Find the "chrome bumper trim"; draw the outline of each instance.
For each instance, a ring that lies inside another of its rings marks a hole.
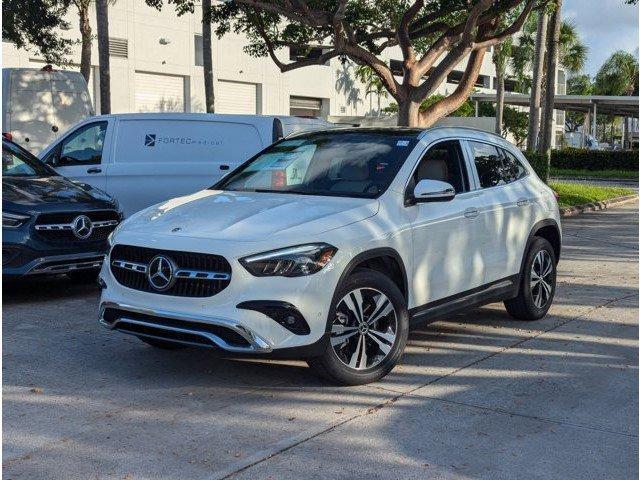
[[[72,271],[101,268],[105,255],[102,253],[91,253],[93,254],[73,255],[66,255],[43,257],[37,259],[31,262],[33,264],[24,275],[49,274],[54,274],[67,273]],[[52,265],[47,265],[50,263],[55,263]]]
[[[229,352],[244,353],[268,353],[273,350],[273,346],[258,335],[239,323],[230,320],[196,315],[186,315],[159,309],[150,309],[112,302],[103,302],[100,306],[100,323],[108,329],[121,331],[123,333],[159,338],[152,335],[144,335],[117,329],[119,324],[133,324],[163,330],[194,335],[202,337],[213,343],[220,348]],[[249,347],[242,347],[231,345],[221,338],[214,334],[209,332],[145,322],[140,320],[123,317],[112,324],[104,320],[104,313],[107,308],[113,308],[157,317],[196,322],[228,328],[241,336],[249,343]],[[189,342],[175,341],[179,343],[192,344]]]

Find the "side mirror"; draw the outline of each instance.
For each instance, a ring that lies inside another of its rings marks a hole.
[[[425,179],[418,182],[413,191],[413,202],[417,203],[430,202],[443,202],[452,200],[456,194],[454,187],[449,183],[437,180]]]

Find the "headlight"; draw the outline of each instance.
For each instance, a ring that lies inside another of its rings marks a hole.
[[[19,214],[7,212],[2,212],[3,227],[11,228],[15,228],[20,226],[26,222],[30,217],[26,215]]]
[[[296,277],[310,275],[315,273],[322,269],[332,258],[337,251],[337,248],[325,243],[312,244],[290,247],[249,256],[240,259],[240,263],[253,275],[258,277],[273,276]]]

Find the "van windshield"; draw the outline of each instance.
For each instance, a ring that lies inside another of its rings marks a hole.
[[[390,130],[351,130],[335,131],[309,133],[280,141],[269,147],[216,184],[213,188],[228,191],[248,191],[372,198],[379,196],[385,191],[417,142],[416,131]]]
[[[56,175],[55,171],[50,169],[39,161],[36,157],[18,147],[3,140],[2,157],[2,173],[3,177],[39,177]]]

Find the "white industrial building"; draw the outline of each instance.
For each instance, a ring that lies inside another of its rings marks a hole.
[[[202,28],[200,11],[178,17],[170,4],[160,12],[148,6],[142,0],[119,0],[109,7],[111,85],[111,109],[113,113],[124,112],[174,111],[201,112],[205,107],[202,59]],[[217,113],[286,114],[327,117],[377,115],[378,97],[366,96],[366,88],[355,79],[353,64],[344,65],[336,58],[324,65],[308,67],[282,74],[269,58],[253,58],[242,52],[247,40],[230,32],[220,40],[214,37],[213,50],[215,105]],[[3,67],[41,67],[45,62],[34,53],[18,49],[6,41],[3,45]],[[483,93],[495,93],[495,70],[489,53],[485,56],[476,91]],[[99,101],[97,75],[98,48],[95,39],[92,51],[92,78],[89,88],[95,103]],[[452,92],[464,69],[460,68],[450,74],[447,83],[440,86],[440,94]],[[80,38],[77,14],[71,6],[68,18],[71,28],[65,35],[75,39]],[[386,61],[401,72],[400,51],[388,50]],[[79,44],[70,60],[71,65],[63,68],[78,68],[80,49]],[[295,59],[296,51],[281,49],[283,60]],[[379,100],[383,109],[392,99],[383,97]],[[91,11],[93,35],[96,33],[95,14]],[[562,128],[564,121],[561,117],[558,127]]]

